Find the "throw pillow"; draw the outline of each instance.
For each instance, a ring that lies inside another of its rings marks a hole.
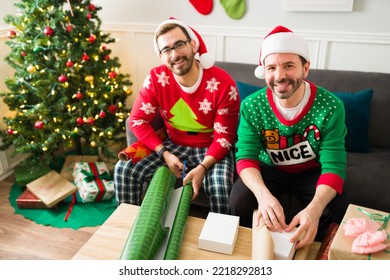
[[[240,96],[240,100],[243,101],[246,97],[262,88],[262,87],[257,86],[245,83],[238,81],[236,81],[236,85]]]
[[[353,93],[334,93],[344,104],[346,115],[346,125],[348,130],[345,141],[345,147],[348,152],[355,152],[366,153],[370,152],[369,139],[368,135],[369,125],[370,106],[373,93],[373,89],[369,89]]]

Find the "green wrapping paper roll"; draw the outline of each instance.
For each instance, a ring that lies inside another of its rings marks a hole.
[[[169,232],[169,228],[163,228],[166,213],[169,200],[173,190],[176,180],[176,178],[166,165],[162,167],[158,168],[153,176],[133,226],[130,232],[121,255],[119,259],[126,260],[148,260],[152,259],[160,247]]]
[[[164,260],[175,260],[178,258],[178,254],[180,249],[183,237],[186,222],[190,207],[193,191],[192,184],[190,183],[183,187],[180,199],[172,228],[165,253]]]

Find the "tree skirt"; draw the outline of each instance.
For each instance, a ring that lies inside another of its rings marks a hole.
[[[83,203],[82,202],[77,192],[77,202],[73,207],[72,211],[66,222],[64,220],[72,200],[72,196],[59,203],[57,208],[53,209],[19,209],[15,199],[23,192],[25,188],[14,184],[11,189],[9,198],[11,206],[15,209],[15,214],[19,214],[30,220],[34,221],[35,223],[53,227],[78,229],[81,227],[91,227],[103,224],[116,208],[116,204],[115,197],[107,201]]]

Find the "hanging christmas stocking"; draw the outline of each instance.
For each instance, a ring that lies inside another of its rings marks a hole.
[[[246,5],[245,0],[220,0],[220,2],[228,16],[233,19],[239,19],[243,17],[246,11]]]
[[[190,2],[195,8],[198,12],[204,15],[206,15],[210,14],[213,8],[213,0],[189,0]]]

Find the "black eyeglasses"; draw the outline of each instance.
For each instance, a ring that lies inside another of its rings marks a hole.
[[[171,54],[172,50],[179,51],[183,49],[187,43],[191,41],[191,39],[188,39],[184,41],[182,40],[177,41],[173,46],[174,47],[166,47],[161,50],[160,49],[160,54],[166,56],[172,55]]]

